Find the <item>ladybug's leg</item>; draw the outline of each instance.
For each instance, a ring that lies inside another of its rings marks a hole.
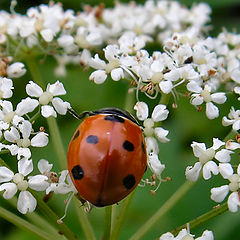
[[[68,112],[74,116],[76,118],[81,120],[83,118],[90,113],[89,111],[85,111],[80,114],[80,115],[75,112],[71,107],[70,109],[69,107]]]

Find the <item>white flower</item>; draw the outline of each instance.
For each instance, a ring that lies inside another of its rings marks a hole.
[[[228,207],[231,212],[237,212],[238,208],[240,205],[239,193],[240,185],[240,164],[239,164],[237,169],[237,173],[234,173],[232,166],[229,164],[221,164],[227,166],[221,166],[221,168],[225,168],[225,169],[220,171],[224,171],[224,173],[222,174],[224,178],[229,180],[229,184],[218,187],[212,188],[211,191],[211,199],[219,203],[223,201],[230,191],[232,193],[229,195],[227,203],[228,203]]]
[[[29,181],[25,180],[25,177],[33,171],[33,164],[31,160],[24,158],[18,161],[18,173],[14,174],[12,171],[5,167],[0,167],[0,183],[2,183],[0,186],[0,191],[4,191],[3,196],[6,199],[10,199],[19,191],[20,191],[18,199],[17,206],[18,211],[25,215],[28,212],[32,212],[35,210],[37,203],[36,199],[33,196],[29,191],[27,191],[28,187],[38,191],[44,191],[48,185],[46,181],[48,177],[41,175],[34,176],[29,179]]]
[[[212,174],[217,175],[219,172],[219,168],[217,164],[213,161],[214,158],[218,160],[220,163],[225,163],[230,161],[230,156],[233,152],[229,150],[225,149],[220,149],[222,150],[217,151],[221,146],[225,145],[225,142],[223,142],[216,138],[213,138],[213,146],[209,148],[206,148],[206,144],[202,143],[193,142],[191,145],[192,146],[194,155],[199,159],[199,162],[195,163],[194,167],[190,166],[187,167],[185,173],[187,179],[191,181],[195,181],[198,179],[201,169],[203,170],[203,177],[206,181],[207,180],[211,178]],[[228,165],[221,165],[222,167],[222,173],[224,172],[225,168],[224,166],[228,167],[226,166]]]
[[[40,33],[43,39],[47,42],[51,42],[53,40],[54,36],[54,32],[50,29],[44,29],[40,31]]]
[[[23,63],[20,62],[16,62],[12,64],[7,67],[7,74],[9,78],[18,78],[22,76],[26,73],[26,69],[23,67],[25,67]]]
[[[30,81],[26,86],[26,91],[29,96],[38,98],[38,102],[41,106],[41,115],[47,118],[51,116],[57,117],[56,111],[60,114],[65,115],[67,111],[68,108],[70,108],[70,104],[67,102],[63,101],[59,98],[55,96],[65,95],[66,93],[62,83],[58,81],[57,81],[53,84],[48,84],[45,92],[44,90],[43,92],[42,88],[32,81]],[[51,102],[53,106],[49,105]]]
[[[148,137],[155,135],[159,141],[164,143],[169,141],[170,140],[166,137],[168,133],[169,132],[161,127],[155,127],[154,129],[154,124],[157,122],[163,121],[167,119],[169,112],[167,108],[166,110],[166,105],[160,104],[156,105],[152,113],[151,118],[148,118],[149,112],[147,104],[144,102],[137,102],[134,107],[134,110],[137,110],[136,114],[139,120],[144,121],[143,123],[144,127],[144,134]]]
[[[190,81],[187,85],[187,89],[193,93],[191,96],[191,102],[192,104],[197,106],[203,104],[201,103],[206,102],[206,115],[209,119],[213,119],[218,117],[219,115],[219,111],[217,107],[212,103],[223,104],[227,99],[224,92],[220,92],[211,94],[211,88],[207,85],[205,85],[204,89],[195,81]]]
[[[63,170],[59,178],[58,182],[54,182],[50,184],[50,185],[46,190],[46,194],[47,194],[52,191],[56,194],[66,194],[70,192],[74,192],[72,193],[77,194],[78,192],[73,184],[69,175],[68,170]]]
[[[223,126],[227,126],[232,125],[232,129],[235,131],[238,131],[240,128],[240,110],[237,110],[235,111],[234,107],[231,107],[230,111],[228,115],[228,119],[226,116],[223,117],[222,122]]]
[[[199,238],[194,238],[194,235],[190,234],[187,230],[188,229],[182,229],[175,238],[174,235],[172,233],[168,232],[160,236],[159,240],[195,240],[213,240],[214,238],[212,231],[206,230],[203,232],[202,236],[198,237]]]
[[[106,71],[102,70],[97,70],[93,72],[92,72],[90,76],[89,75],[89,80],[92,81],[93,81],[97,84],[102,84],[107,78],[107,76]]]
[[[8,98],[12,97],[13,92],[12,91],[13,87],[13,83],[12,80],[5,77],[0,77],[0,99],[4,98]]]
[[[161,163],[159,159],[157,154],[156,153],[152,153],[148,155],[148,165],[151,171],[160,179],[161,179],[161,175],[164,169],[165,169],[165,165]]]
[[[18,125],[18,123],[24,120],[22,117],[24,115],[30,112],[34,111],[34,110],[38,105],[38,101],[34,99],[32,99],[28,97],[29,98],[23,99],[22,99],[20,103],[17,104],[15,112],[13,109],[13,106],[11,102],[9,101],[4,100],[0,100],[0,107],[1,105],[0,114],[0,123],[2,126],[4,125],[3,129],[8,129],[11,123],[14,125]]]
[[[48,137],[46,133],[42,132],[37,133],[34,137],[30,139],[30,137],[32,130],[32,125],[29,121],[25,120],[24,120],[18,125],[18,129],[13,126],[9,129],[11,130],[6,130],[4,133],[4,138],[9,142],[14,143],[16,144],[16,148],[14,152],[14,156],[15,155],[17,154],[17,158],[19,159],[23,156],[25,158],[29,158],[31,157],[31,153],[29,149],[30,146],[37,147],[43,147],[47,145],[48,143]],[[8,146],[5,147],[8,148]]]

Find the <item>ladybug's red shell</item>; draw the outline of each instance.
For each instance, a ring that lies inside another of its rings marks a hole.
[[[139,183],[145,171],[147,159],[145,143],[141,129],[136,123],[124,116],[116,114],[103,114],[99,113],[88,117],[82,122],[75,132],[68,148],[68,168],[72,180],[81,197],[97,206],[101,206],[110,205],[116,203],[128,195]]]

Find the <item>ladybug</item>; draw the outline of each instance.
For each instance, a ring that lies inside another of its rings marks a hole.
[[[71,110],[72,113],[80,119],[88,115],[88,116],[79,126],[76,130],[70,142],[67,155],[68,161],[68,169],[73,183],[78,191],[80,197],[88,201],[97,207],[101,207],[117,203],[124,198],[137,187],[146,169],[147,158],[146,147],[142,131],[139,125],[132,115],[125,111],[115,108],[105,108],[91,112],[84,112],[79,116]]]

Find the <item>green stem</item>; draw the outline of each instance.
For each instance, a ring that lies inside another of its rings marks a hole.
[[[68,240],[76,240],[78,239],[74,233],[63,223],[62,224],[58,224],[57,222],[59,219],[59,218],[48,205],[44,202],[43,201],[35,192],[31,191],[30,191],[36,199],[38,203],[38,207],[41,212],[46,215],[47,219],[52,220],[52,221],[62,234],[65,235]]]
[[[28,67],[31,74],[32,78],[34,81],[35,82],[44,89],[45,89],[44,79],[43,81],[38,65],[36,63],[35,59],[29,55],[29,56],[24,59]]]
[[[228,210],[228,206],[227,203],[225,203],[222,205],[214,208],[208,212],[202,215],[187,223],[179,227],[172,231],[172,232],[174,235],[178,233],[181,229],[189,227],[191,229],[192,229],[203,223],[204,223],[209,220],[225,212]]]
[[[1,157],[0,158],[0,166],[4,166],[8,168],[9,168],[9,167]]]
[[[0,216],[8,221],[21,228],[28,231],[28,232],[33,233],[35,234],[43,239],[49,240],[50,239],[63,239],[56,234],[51,234],[46,232],[32,224],[20,217],[7,210],[4,208],[0,207]]]
[[[93,229],[85,212],[81,203],[77,197],[74,197],[74,201],[75,207],[77,210],[78,217],[81,224],[82,229],[87,240],[95,240],[96,238]]]
[[[194,184],[194,182],[192,182],[186,181],[167,201],[159,208],[157,212],[144,223],[139,229],[130,239],[131,240],[135,240],[142,239],[142,238],[157,222],[158,221],[173,207],[191,188]]]
[[[111,206],[106,206],[105,208],[104,223],[104,230],[102,240],[108,240],[110,239],[111,227],[111,222],[112,210],[112,206],[110,205]]]
[[[111,235],[111,240],[117,240],[119,237],[121,228],[124,222],[125,217],[127,213],[132,200],[135,192],[134,190],[132,193],[128,195],[128,196],[124,201],[122,206],[120,210],[120,213],[117,218],[114,225],[113,224],[113,229]]]
[[[56,119],[54,117],[50,117],[46,119],[49,127],[50,135],[52,139],[52,142],[54,146],[55,151],[57,155],[60,166],[63,169],[67,169],[67,160],[65,150],[65,148],[62,141],[59,129],[57,123]]]
[[[167,106],[169,102],[171,95],[171,93],[167,94],[162,93],[159,103],[159,104],[163,104]]]

